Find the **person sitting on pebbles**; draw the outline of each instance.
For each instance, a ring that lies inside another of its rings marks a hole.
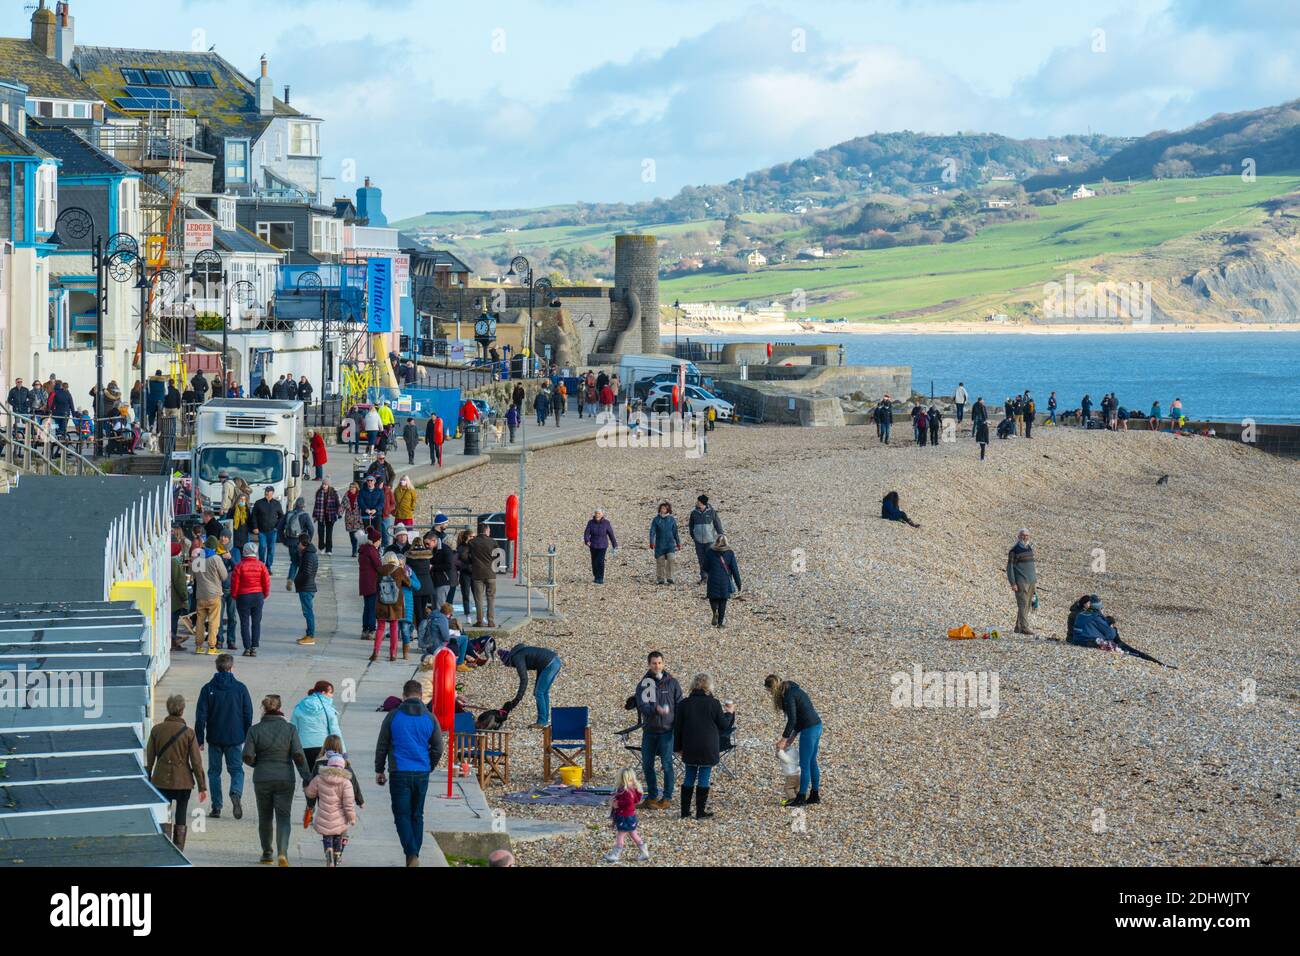
[[[901,522],[916,528],[921,528],[919,524],[910,519],[906,513],[901,510],[899,502],[899,493],[891,490],[882,500],[881,519]]]

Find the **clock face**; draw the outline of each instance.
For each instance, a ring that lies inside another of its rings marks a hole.
[[[488,322],[488,334],[494,336],[496,335],[497,329],[497,319],[490,319]]]
[[[476,322],[475,327],[476,333],[480,335],[487,335],[489,326],[488,321],[484,319],[481,319]]]

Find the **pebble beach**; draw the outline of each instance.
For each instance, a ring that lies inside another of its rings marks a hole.
[[[1300,685],[1300,464],[1224,440],[1039,427],[1032,440],[993,441],[985,463],[965,431],[954,444],[914,448],[902,426],[883,447],[872,428],[721,427],[706,459],[689,458],[681,449],[621,449],[582,445],[534,454],[524,514],[530,552],[557,545],[560,620],[532,623],[522,640],[556,649],[564,660],[552,703],[591,708],[596,783],[610,784],[617,768],[641,765],[613,734],[636,721],[622,706],[657,648],[685,689],[696,672],[709,671],[721,697],[737,704],[737,774],[714,776],[709,821],[679,820],[676,808],[640,813],[653,863],[620,865],[1209,865],[1295,865]],[[773,749],[783,725],[761,686],[768,672],[798,681],[823,718],[822,803],[799,812],[780,807],[782,780]],[[710,495],[738,558],[745,589],[731,603],[725,629],[713,629],[685,526],[687,512],[700,492]],[[514,813],[587,824],[581,835],[516,845],[521,865],[593,865],[612,842],[605,810],[505,804],[500,786],[488,798]],[[997,681],[997,710],[904,705],[894,690],[918,665],[923,671],[975,672]],[[1126,641],[1178,669],[1064,643],[1068,604],[1090,591],[1101,595]],[[1020,526],[1029,528],[1036,551],[1040,602],[1033,637],[1012,634],[1016,606],[1004,574],[1007,550]],[[437,499],[495,511],[516,487],[517,466],[496,463],[437,483]],[[660,500],[672,502],[685,542],[674,586],[657,586],[646,530]],[[508,725],[513,730],[511,791],[541,783],[541,732],[527,729],[534,716],[531,688]],[[592,584],[581,529],[597,505],[605,509],[619,539],[603,587]],[[462,675],[465,695],[474,705],[497,706],[515,694],[515,673],[497,664]],[[879,519],[880,497],[893,489],[919,529]],[[997,639],[949,640],[946,631],[964,623]]]

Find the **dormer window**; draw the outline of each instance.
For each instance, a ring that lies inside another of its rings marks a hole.
[[[54,233],[58,201],[57,176],[57,167],[51,163],[44,163],[37,169],[36,215],[36,232],[43,234]]]
[[[220,228],[224,231],[233,231],[237,228],[236,221],[236,203],[234,199],[218,198],[216,204],[217,216]]]

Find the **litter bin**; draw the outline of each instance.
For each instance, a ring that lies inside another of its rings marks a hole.
[[[364,487],[364,480],[366,472],[372,463],[372,459],[366,455],[354,457],[353,464],[353,479],[359,486]]]
[[[481,452],[481,428],[478,422],[465,423],[462,430],[464,438],[464,456],[469,457],[479,456]]]

